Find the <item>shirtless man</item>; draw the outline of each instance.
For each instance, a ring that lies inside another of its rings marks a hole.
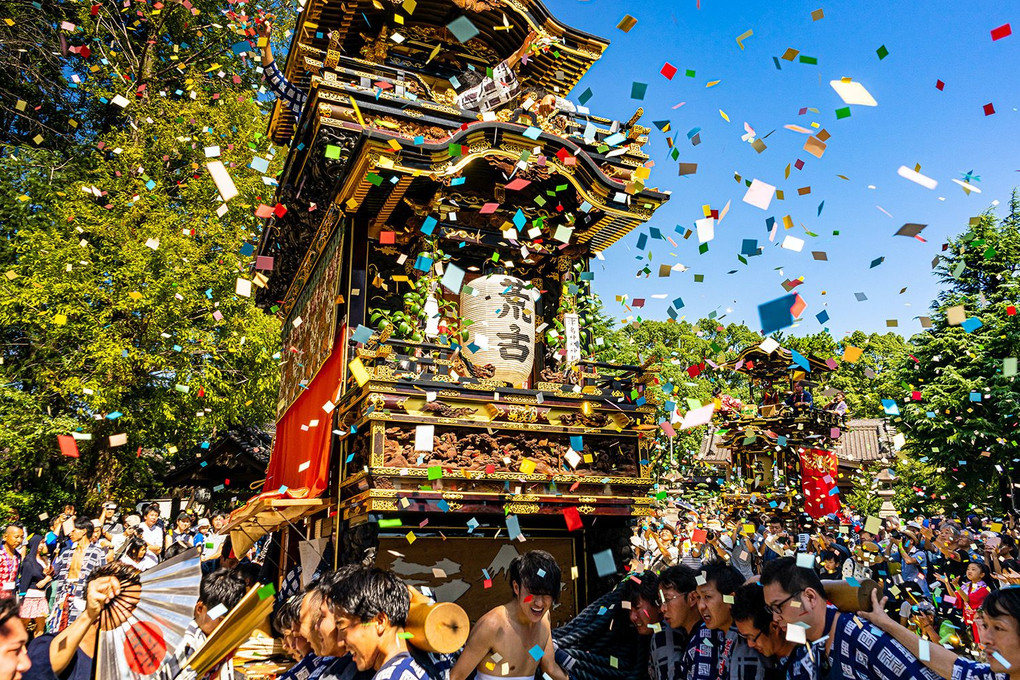
[[[466,680],[474,670],[477,680],[533,680],[538,668],[554,680],[568,680],[568,676],[555,661],[550,621],[550,611],[559,594],[561,571],[553,557],[545,551],[534,550],[514,558],[509,568],[509,579],[514,595],[510,601],[491,610],[481,617],[471,631],[465,647],[450,674],[450,680]]]

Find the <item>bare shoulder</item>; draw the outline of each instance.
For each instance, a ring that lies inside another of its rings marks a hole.
[[[480,633],[495,634],[504,629],[509,625],[508,614],[504,605],[500,605],[485,613],[476,623],[474,629]]]

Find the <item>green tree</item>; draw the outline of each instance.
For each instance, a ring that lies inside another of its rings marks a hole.
[[[1016,434],[1020,415],[1020,388],[1014,375],[1016,358],[1020,355],[1020,318],[1015,314],[1020,266],[1020,199],[1014,190],[1007,217],[1000,219],[990,211],[972,220],[966,232],[950,241],[935,272],[946,286],[932,310],[932,329],[911,339],[911,356],[901,361],[900,374],[908,389],[902,400],[899,426],[907,436],[906,451],[913,461],[931,465],[946,483],[943,492],[945,509],[961,513],[996,506],[1009,511],[1017,507],[1012,495],[1020,452]]]
[[[270,199],[281,160],[265,135],[266,117],[252,50],[240,44],[251,21],[228,13],[209,0],[139,6],[124,14],[117,5],[72,6],[67,40],[71,47],[88,47],[92,56],[69,55],[62,68],[77,85],[62,104],[80,121],[68,144],[53,148],[8,147],[0,156],[0,387],[1,449],[0,513],[9,505],[30,518],[67,498],[91,510],[106,496],[128,503],[157,491],[164,465],[199,451],[199,445],[233,424],[262,425],[272,421],[278,382],[278,321],[254,306],[248,288],[263,281],[253,269],[252,253],[262,227],[253,210]],[[205,165],[212,160],[222,162],[237,188],[238,196],[225,204]],[[60,457],[56,435],[78,432],[79,459]],[[124,446],[111,436],[126,434]]]

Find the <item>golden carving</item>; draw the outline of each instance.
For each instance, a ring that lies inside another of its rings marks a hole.
[[[578,512],[582,514],[592,514],[595,510],[594,506],[586,505],[581,505],[577,507]]]
[[[506,497],[509,501],[532,502],[536,502],[540,500],[540,496],[533,494],[511,494]]]
[[[450,492],[444,492],[441,497],[446,500],[463,500],[463,494]]]
[[[393,500],[383,499],[373,499],[371,505],[371,511],[397,511],[397,502]]]
[[[653,516],[655,512],[653,508],[638,508],[634,507],[636,508],[632,508],[631,513],[632,516]]]
[[[506,503],[504,506],[504,511],[508,514],[537,514],[541,507],[536,503]]]
[[[582,496],[577,499],[581,503],[596,503],[598,498],[594,497],[586,496]]]
[[[509,402],[513,402],[527,404],[538,404],[537,399],[534,397],[523,395],[501,395],[501,399]]]

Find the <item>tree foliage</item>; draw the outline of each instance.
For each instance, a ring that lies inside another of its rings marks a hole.
[[[931,329],[912,338],[911,356],[901,361],[901,377],[907,388],[898,422],[908,438],[905,450],[914,461],[932,465],[945,484],[937,499],[950,511],[962,513],[987,507],[1016,508],[1012,493],[1020,459],[1020,445],[1017,435],[1020,412],[1020,384],[1006,369],[1020,354],[1020,317],[1016,314],[1017,292],[1020,287],[1020,199],[1014,191],[1007,215],[1001,219],[989,211],[972,220],[966,232],[950,241],[935,271],[945,287],[932,309]]]
[[[62,83],[56,108],[76,121],[59,133],[60,144],[47,141],[6,148],[0,156],[0,417],[6,425],[0,436],[0,513],[13,506],[25,517],[51,510],[59,500],[72,499],[89,508],[108,496],[127,503],[157,491],[162,470],[233,424],[262,425],[272,421],[278,380],[278,322],[255,307],[245,287],[253,277],[252,253],[262,227],[253,210],[271,198],[281,160],[265,135],[266,115],[252,49],[240,44],[251,23],[209,0],[182,3],[86,3],[62,6],[66,14],[46,16],[50,42],[38,47],[58,51]],[[204,164],[213,159],[223,162],[238,188],[239,196],[225,205]],[[79,459],[61,457],[56,435],[78,433]],[[25,80],[17,96],[42,98],[53,93]],[[126,446],[109,439],[126,433]]]

